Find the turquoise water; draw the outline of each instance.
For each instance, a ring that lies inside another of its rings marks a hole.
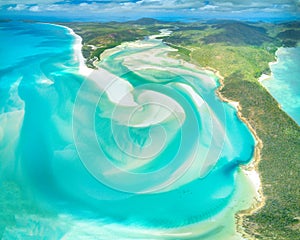
[[[132,239],[133,229],[143,229],[143,239],[177,239],[176,236],[163,237],[162,233],[190,225],[212,221],[224,211],[231,211],[236,190],[238,167],[251,161],[255,144],[252,136],[245,124],[240,121],[234,107],[220,101],[214,92],[218,86],[217,79],[213,74],[178,60],[169,59],[166,54],[174,50],[153,38],[133,43],[126,43],[106,53],[98,71],[91,71],[80,76],[80,64],[72,46],[77,41],[66,28],[46,24],[12,22],[1,23],[0,106],[0,175],[1,191],[0,195],[1,213],[0,230],[4,239],[25,238],[29,236],[72,239],[76,237],[111,239],[112,235],[120,239]],[[226,223],[216,223],[208,232],[203,228],[202,236],[215,236]],[[141,239],[139,231],[134,237]],[[151,234],[147,235],[147,229],[152,229]],[[152,236],[159,229],[161,234]]]
[[[266,80],[262,81],[263,86],[265,86],[272,95],[278,102],[281,106],[284,111],[288,114],[300,125],[300,61],[300,46],[295,48],[281,48],[276,52],[277,58],[277,62],[270,65],[272,76]]]

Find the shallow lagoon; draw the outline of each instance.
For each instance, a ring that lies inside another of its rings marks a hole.
[[[130,239],[134,238],[155,239],[202,237],[213,239],[217,236],[239,239],[235,234],[234,215],[238,210],[249,207],[254,194],[250,184],[240,170],[240,165],[248,163],[252,158],[255,142],[250,132],[237,116],[236,109],[229,104],[220,101],[215,92],[218,86],[217,78],[211,73],[179,60],[170,59],[167,52],[176,51],[154,38],[123,44],[104,53],[98,71],[87,70],[82,65],[79,49],[74,51],[74,44],[78,44],[79,39],[73,36],[68,29],[52,25],[12,22],[1,24],[2,59],[8,59],[0,64],[1,117],[1,136],[0,154],[1,158],[1,203],[4,210],[1,224],[5,239],[13,239],[17,236],[23,237],[31,235],[71,239],[75,236]],[[9,192],[19,193],[13,199]]]

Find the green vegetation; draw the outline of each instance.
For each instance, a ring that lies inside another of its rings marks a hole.
[[[293,34],[300,31],[300,24],[295,22],[276,25],[259,23],[257,27],[252,24],[230,22],[212,24],[197,35],[194,30],[180,29],[164,40],[173,44],[177,44],[191,50],[190,61],[203,66],[208,66],[218,70],[224,77],[224,88],[220,91],[224,97],[239,102],[242,107],[242,114],[249,122],[263,143],[263,148],[261,154],[261,160],[258,167],[263,185],[263,192],[266,199],[266,205],[253,215],[245,217],[243,222],[246,233],[257,239],[299,239],[300,233],[300,189],[298,181],[300,177],[300,127],[284,112],[280,108],[275,100],[261,85],[256,79],[263,73],[269,73],[268,63],[275,60],[274,53],[279,46],[296,46],[299,36]]]
[[[187,61],[191,60],[190,59],[191,50],[188,49],[184,47],[171,44],[172,43],[165,43],[169,46],[178,50],[177,52],[172,53],[174,56],[179,55],[181,59],[183,59]]]
[[[86,64],[90,67],[94,68],[93,62],[96,60],[100,60],[100,54],[107,49],[112,48],[120,44],[125,41],[132,41],[142,39],[147,36],[159,33],[159,30],[165,26],[171,26],[168,24],[152,19],[145,18],[137,21],[132,21],[124,23],[115,22],[103,23],[63,23],[61,24],[69,27],[73,29],[75,33],[81,36],[83,40],[83,47],[82,49],[83,55],[86,59]]]
[[[285,23],[279,24],[279,28],[275,28],[273,31],[275,30],[276,37],[280,39],[285,47],[294,47],[298,45],[300,40],[300,22],[288,22],[290,23]]]
[[[257,239],[299,239],[300,233],[300,188],[299,184],[300,174],[300,127],[284,112],[280,108],[274,99],[256,79],[262,74],[270,72],[268,63],[275,60],[275,53],[279,46],[296,46],[300,39],[300,22],[294,22],[277,24],[265,23],[245,23],[230,21],[202,23],[164,23],[149,19],[143,19],[135,22],[102,24],[98,23],[82,24],[77,23],[65,24],[73,29],[83,37],[84,45],[83,50],[84,56],[90,60],[102,53],[105,49],[115,46],[124,41],[129,41],[142,38],[147,35],[156,33],[160,28],[169,28],[174,31],[170,36],[163,39],[169,46],[176,48],[178,52],[170,54],[175,57],[179,57],[204,67],[208,66],[220,71],[224,78],[224,86],[221,91],[222,95],[229,99],[240,102],[242,115],[246,118],[259,137],[263,142],[263,148],[261,152],[261,160],[258,166],[263,186],[263,191],[266,202],[265,206],[252,215],[245,217],[243,222],[246,233]],[[88,45],[93,45],[97,48],[93,51]]]

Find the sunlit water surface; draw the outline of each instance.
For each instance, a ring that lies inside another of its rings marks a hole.
[[[271,77],[267,78],[266,80],[262,81],[262,83],[277,101],[281,105],[282,109],[296,121],[299,126],[300,124],[300,46],[295,48],[281,48],[276,52],[277,58],[277,62],[270,64],[270,66],[272,73]]]
[[[31,236],[49,239],[72,239],[76,238],[93,239],[181,239],[194,237],[198,239],[213,239],[228,234],[229,239],[240,239],[235,235],[234,215],[239,209],[249,207],[253,194],[252,189],[240,169],[240,165],[250,162],[254,149],[254,140],[246,125],[239,120],[236,109],[229,104],[221,101],[215,94],[218,84],[217,78],[211,73],[179,60],[172,59],[166,55],[175,51],[153,36],[142,41],[126,43],[104,53],[97,72],[88,70],[80,64],[80,49],[74,50],[74,44],[78,46],[78,39],[67,28],[46,24],[12,22],[1,23],[0,68],[0,203],[0,231],[4,239],[24,239]]]

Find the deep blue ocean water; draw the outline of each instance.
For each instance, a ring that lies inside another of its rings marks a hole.
[[[72,231],[82,226],[105,225],[102,229],[119,224],[129,229],[135,227],[158,229],[173,229],[208,220],[225,210],[232,200],[236,190],[236,176],[240,164],[248,163],[252,158],[255,142],[246,125],[239,120],[235,108],[219,100],[215,93],[218,84],[215,75],[167,58],[161,61],[160,54],[171,50],[159,40],[151,39],[141,41],[136,45],[124,45],[106,57],[99,65],[103,71],[85,76],[79,74],[79,63],[74,54],[73,46],[75,39],[66,28],[47,24],[16,22],[8,22],[0,25],[0,165],[0,199],[1,209],[0,232],[5,239],[25,238],[29,236],[72,239]],[[146,52],[147,56],[158,54],[157,63],[151,57],[139,59]],[[93,238],[93,229],[85,231],[82,236]],[[72,221],[63,216],[72,216]],[[105,233],[96,232],[97,236]]]

